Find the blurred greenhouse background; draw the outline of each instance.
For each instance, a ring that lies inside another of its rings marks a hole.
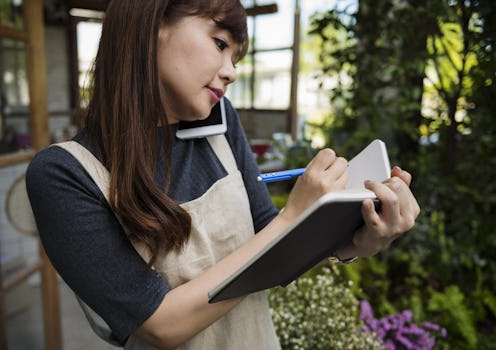
[[[373,139],[381,138],[387,145],[392,163],[412,173],[412,189],[422,209],[416,226],[375,257],[361,259],[350,265],[316,267],[286,288],[274,288],[270,297],[273,316],[283,349],[496,349],[496,140],[496,2],[489,0],[271,0],[243,0],[248,16],[250,43],[248,56],[238,64],[238,79],[227,95],[237,110],[262,171],[304,166],[322,147],[330,147],[349,159]],[[36,151],[52,142],[72,137],[78,130],[80,110],[86,108],[88,73],[95,55],[107,0],[0,0],[0,192],[2,207],[13,182],[24,173],[27,163]],[[75,315],[83,321],[71,329],[68,317],[78,306],[68,308],[64,284],[51,269],[35,236],[18,235],[2,209],[0,217],[1,297],[0,348],[74,349],[73,338],[88,348],[106,348],[103,344],[83,343],[81,333],[94,338],[81,312]],[[292,182],[269,185],[275,204],[282,209]],[[37,298],[22,297],[31,291],[42,295],[41,304]],[[42,279],[30,274],[41,267]],[[24,316],[38,309],[35,319]],[[44,323],[37,319],[42,309]]]

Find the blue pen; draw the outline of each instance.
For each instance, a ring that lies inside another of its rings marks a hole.
[[[260,174],[257,178],[258,181],[261,181],[266,183],[279,181],[288,180],[294,177],[302,175],[306,170],[306,168],[297,168],[299,169],[294,169],[268,173]]]

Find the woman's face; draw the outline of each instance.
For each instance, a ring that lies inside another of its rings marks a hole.
[[[235,80],[236,74],[233,62],[240,46],[234,42],[229,32],[218,27],[213,20],[195,16],[189,16],[172,25],[164,25],[159,29],[158,44],[158,68],[161,82],[165,90],[166,112],[169,123],[192,120],[205,119],[209,114],[211,109],[225,93],[228,85]]]

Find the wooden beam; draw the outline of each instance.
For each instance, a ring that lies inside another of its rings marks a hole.
[[[38,261],[24,268],[7,279],[3,280],[2,289],[1,293],[5,295],[12,289],[17,286],[29,277],[40,270],[42,266],[42,261]]]
[[[80,98],[79,81],[79,69],[78,54],[77,31],[77,25],[79,20],[73,17],[71,17],[69,21],[68,32],[68,45],[69,69],[70,91],[70,102],[71,110],[75,111],[79,109]],[[72,122],[77,125],[80,125],[79,121],[76,122],[74,119],[74,113],[70,113],[72,114]]]
[[[69,0],[66,2],[69,9],[74,8],[78,8],[99,11],[105,11],[109,1],[107,0]],[[274,13],[278,11],[278,5],[275,3],[271,4],[265,5],[259,5],[246,9],[247,15],[250,16],[260,15]]]
[[[0,155],[0,169],[3,168],[20,164],[28,162],[32,159],[36,151],[32,150],[21,150],[16,152],[4,154],[5,155]]]
[[[0,37],[5,38],[27,42],[28,38],[27,33],[26,31],[15,28],[2,24],[0,24]]]
[[[27,65],[30,101],[30,117],[32,144],[35,150],[39,150],[48,145],[50,141],[48,123],[47,88],[47,80],[46,65],[44,31],[43,6],[43,0],[24,1],[24,9],[26,29],[28,34],[27,53]]]
[[[62,331],[61,322],[60,301],[58,283],[58,277],[41,244],[39,244],[39,250],[40,258],[43,263],[41,267],[41,284],[44,331],[45,349],[62,350]]]
[[[109,1],[107,0],[100,0],[102,1],[94,0],[70,0],[66,2],[69,9],[74,8],[78,8],[97,11],[105,11],[107,7]]]
[[[43,6],[43,0],[24,1],[24,16],[28,35],[27,52],[27,61],[30,103],[30,117],[32,142],[35,152],[48,145],[50,141],[48,122],[47,83],[44,31]],[[45,349],[62,350],[62,337],[60,304],[57,275],[46,254],[41,244],[39,244],[39,255],[42,262],[41,271],[41,278],[44,336]]]
[[[278,5],[275,3],[271,4],[265,5],[258,5],[250,8],[246,8],[246,12],[247,16],[252,16],[268,14],[275,13],[278,11]]]
[[[288,120],[288,130],[291,134],[293,139],[294,140],[298,139],[298,78],[299,69],[300,49],[300,10],[299,1],[297,0],[295,6],[294,16],[293,37],[293,53],[291,71],[290,101]]]

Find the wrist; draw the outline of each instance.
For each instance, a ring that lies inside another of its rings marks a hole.
[[[282,219],[284,221],[289,224],[293,223],[296,218],[298,217],[297,213],[292,206],[284,206],[279,212],[278,217]]]
[[[352,243],[354,242],[350,242],[349,244],[333,252],[333,255],[339,258],[339,260],[348,260],[354,257],[361,257],[360,250]]]
[[[339,256],[338,253],[334,253],[331,257],[327,258],[330,263],[337,264],[349,264],[357,260],[359,258],[356,256],[349,257],[344,259]]]

